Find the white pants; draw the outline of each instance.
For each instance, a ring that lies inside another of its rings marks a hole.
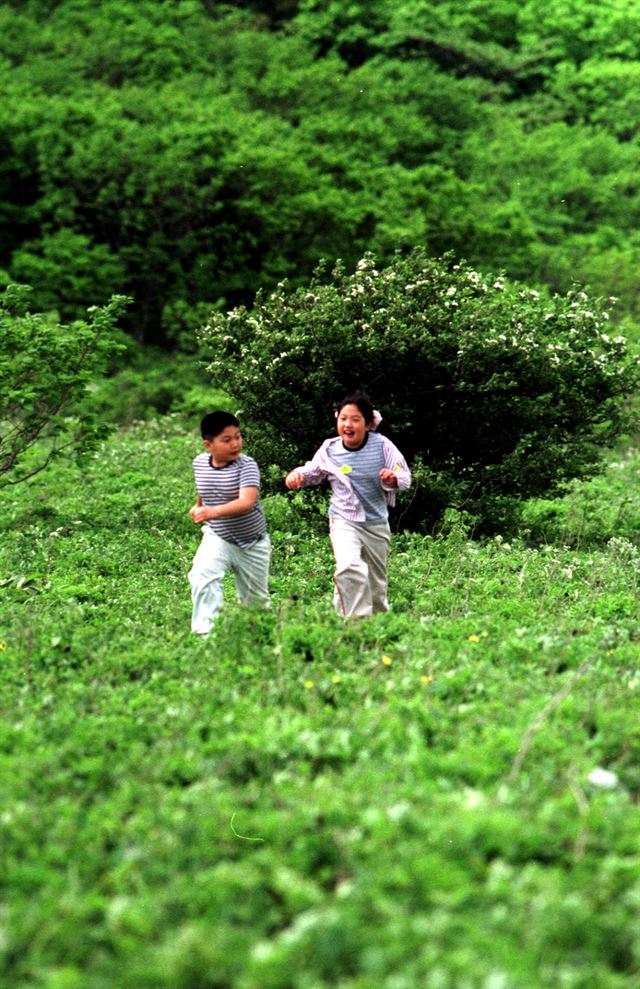
[[[223,604],[223,579],[229,568],[233,571],[238,599],[242,604],[269,608],[268,581],[271,547],[268,534],[249,548],[243,548],[228,542],[217,535],[210,526],[204,525],[202,531],[202,541],[195,555],[188,577],[191,586],[192,606],[192,617],[191,628],[193,632],[205,635],[209,633],[213,623]]]
[[[330,536],[336,563],[334,599],[336,611],[344,617],[369,615],[388,610],[387,587],[387,563],[390,539],[390,529],[388,523],[369,525],[359,525],[336,516],[330,516]]]

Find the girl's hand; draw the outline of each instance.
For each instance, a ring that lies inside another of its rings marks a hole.
[[[379,475],[382,481],[392,486],[393,487],[397,487],[397,476],[395,472],[391,469],[383,468]]]
[[[199,524],[206,521],[214,519],[216,510],[215,507],[209,507],[196,504],[189,510],[189,514],[195,524]]]
[[[304,480],[303,475],[295,470],[289,473],[285,479],[285,485],[290,490],[299,490],[303,486]]]

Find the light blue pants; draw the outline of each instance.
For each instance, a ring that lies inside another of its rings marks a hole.
[[[196,553],[188,576],[191,587],[192,605],[192,615],[191,628],[193,632],[204,635],[208,634],[223,603],[223,579],[228,570],[232,570],[235,578],[237,597],[241,604],[265,608],[270,606],[268,585],[271,545],[268,534],[249,548],[243,548],[228,542],[217,535],[210,526],[204,525],[202,531],[202,541]]]

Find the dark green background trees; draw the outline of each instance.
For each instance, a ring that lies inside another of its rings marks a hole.
[[[369,249],[383,262],[399,247],[423,246],[435,256],[449,249],[481,268],[500,269],[531,284],[566,292],[575,277],[599,294],[620,296],[618,313],[635,317],[640,218],[638,116],[640,8],[623,0],[566,4],[527,0],[339,3],[335,0],[275,0],[271,3],[159,2],[125,0],[42,2],[6,3],[0,12],[0,267],[8,279],[34,285],[34,308],[55,309],[66,320],[119,291],[133,296],[129,329],[140,340],[172,347],[186,341],[207,310],[251,302],[258,288],[271,289],[284,275],[303,285],[321,258],[343,258],[349,267]]]

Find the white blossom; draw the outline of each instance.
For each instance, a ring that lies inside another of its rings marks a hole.
[[[611,790],[616,788],[619,784],[619,779],[616,773],[600,767],[595,767],[589,774],[587,778],[589,783],[598,788]]]

